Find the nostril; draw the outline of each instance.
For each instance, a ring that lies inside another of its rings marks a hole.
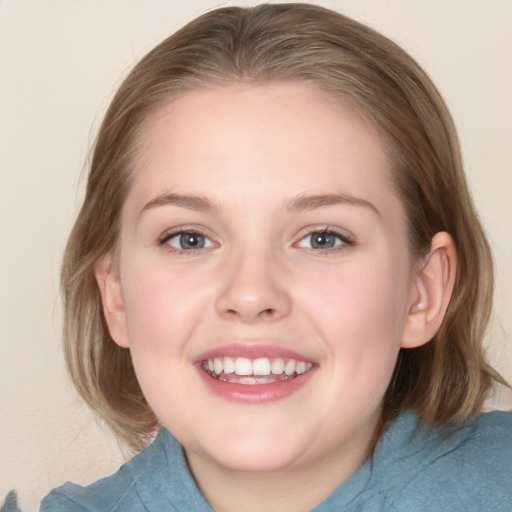
[[[278,310],[274,308],[267,308],[255,313],[254,316],[245,314],[243,311],[239,311],[236,309],[231,308],[225,310],[223,314],[224,314],[225,318],[234,319],[239,317],[243,319],[253,318],[254,319],[258,318],[266,320],[273,320],[278,314]]]

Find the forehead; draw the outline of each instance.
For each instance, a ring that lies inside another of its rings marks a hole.
[[[348,189],[335,192],[349,192],[356,195],[377,194],[384,186],[391,191],[392,187],[389,160],[380,136],[374,126],[354,109],[306,83],[283,83],[271,85],[239,85],[218,89],[210,88],[186,92],[163,106],[148,119],[141,131],[135,163],[135,174],[131,195],[145,197],[177,188],[190,192],[207,188],[209,194],[233,192],[239,194],[238,183],[260,190],[288,185],[291,193],[315,188],[322,192],[342,187]]]

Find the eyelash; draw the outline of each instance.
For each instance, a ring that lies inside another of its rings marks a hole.
[[[338,229],[328,226],[320,228],[316,227],[306,231],[306,233],[302,235],[299,241],[293,244],[298,247],[300,243],[309,237],[316,234],[320,235],[333,236],[338,239],[341,243],[332,247],[324,248],[303,248],[309,251],[316,253],[330,253],[347,249],[349,247],[355,246],[355,242],[353,238],[346,233],[341,233]]]
[[[179,229],[173,231],[164,233],[158,240],[158,246],[166,246],[171,251],[190,255],[214,245],[210,238],[202,232],[196,229]],[[299,241],[294,244],[295,247],[301,247],[300,243],[315,234],[319,235],[332,236],[341,242],[332,247],[322,248],[312,248],[304,247],[302,248],[315,253],[330,253],[346,249],[348,247],[352,247],[356,244],[351,236],[341,232],[334,228],[328,226],[320,228],[312,228],[302,235]],[[176,237],[189,234],[199,237],[204,237],[210,245],[206,247],[192,248],[187,249],[174,247],[169,244],[169,241]]]
[[[215,245],[208,236],[202,232],[196,229],[178,229],[173,231],[164,233],[158,240],[158,246],[167,246],[168,249],[174,252],[190,255],[209,247]],[[175,247],[169,244],[169,241],[176,237],[182,236],[187,234],[192,235],[199,237],[204,237],[204,239],[208,240],[211,245],[207,247],[191,248],[186,249],[182,248]]]

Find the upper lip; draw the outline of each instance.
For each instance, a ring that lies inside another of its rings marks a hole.
[[[213,348],[202,353],[195,359],[194,363],[199,363],[216,358],[227,357],[234,357],[232,358],[242,357],[250,359],[257,359],[263,357],[271,359],[275,358],[290,359],[294,359],[298,361],[314,362],[313,358],[283,346],[269,343],[253,343],[255,342],[245,343],[235,342]]]

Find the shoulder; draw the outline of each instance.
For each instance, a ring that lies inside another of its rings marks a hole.
[[[417,511],[446,510],[466,512],[483,510],[508,511],[512,510],[512,413],[493,412],[478,416],[466,424],[430,430],[417,423],[415,428],[410,430],[410,436],[399,449],[400,455],[395,461],[394,467],[400,469],[400,474],[387,490],[391,510]]]
[[[441,429],[437,434],[437,443],[441,449],[428,466],[429,471],[433,473],[442,473],[447,478],[466,488],[468,492],[480,489],[485,485],[487,494],[491,489],[498,493],[503,492],[512,500],[512,413],[498,412],[493,412],[478,416],[472,421],[465,425],[452,429]],[[447,477],[446,470],[454,470]]]
[[[49,495],[44,498],[40,507],[40,512],[97,512],[126,510],[129,504],[136,496],[134,485],[134,481],[126,466],[122,466],[119,471],[88,486],[84,487],[74,484],[68,482],[60,487],[51,491]]]
[[[150,510],[162,510],[171,511],[194,510],[194,512],[211,512],[211,509],[200,492],[188,468],[181,445],[174,439],[166,429],[162,428],[153,442],[146,448],[121,467],[117,473],[84,487],[68,483],[52,491],[42,502],[40,512],[146,512]]]
[[[137,486],[139,480],[145,476],[149,476],[154,471],[160,471],[156,466],[161,463],[161,441],[158,436],[146,449],[136,455],[115,473],[86,486],[77,485],[69,482],[53,490],[43,500],[40,507],[40,512],[106,512],[118,512],[126,510],[135,511],[145,511],[146,509],[139,497]]]

